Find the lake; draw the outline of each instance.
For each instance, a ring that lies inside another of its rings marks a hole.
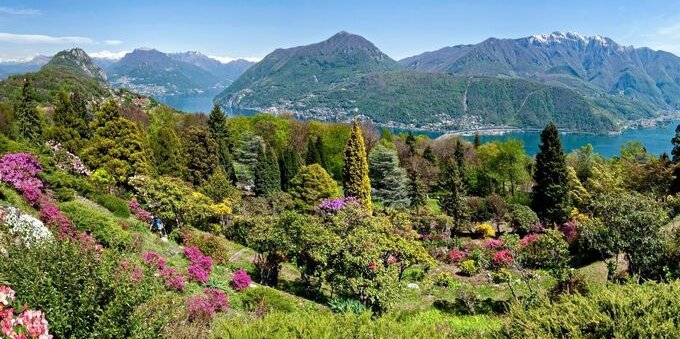
[[[675,132],[675,128],[680,121],[673,121],[669,125],[645,129],[632,129],[616,135],[561,134],[561,140],[566,153],[570,152],[587,144],[591,144],[595,152],[603,156],[608,157],[619,155],[621,146],[630,141],[639,141],[643,143],[650,154],[658,155],[664,152],[670,153],[672,146],[670,141]],[[213,106],[213,99],[217,93],[207,92],[201,95],[187,96],[170,96],[158,98],[158,101],[185,112],[200,113],[209,113]],[[482,142],[498,140],[519,139],[524,143],[527,154],[532,156],[536,154],[540,138],[540,132],[513,132],[500,135],[485,135],[479,136]],[[239,115],[252,115],[257,112],[250,110],[234,110],[228,112],[230,116]],[[444,133],[436,132],[424,132],[416,131],[415,134],[425,134],[434,139]],[[466,140],[472,141],[474,136],[465,136]],[[394,132],[405,132],[395,128]]]

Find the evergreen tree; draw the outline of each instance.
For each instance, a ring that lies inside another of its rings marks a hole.
[[[215,104],[209,116],[208,127],[210,134],[218,146],[218,152],[219,162],[221,166],[232,180],[235,178],[233,163],[233,159],[229,149],[228,134],[227,121],[226,116],[218,104]]]
[[[410,201],[410,206],[413,208],[418,208],[426,206],[427,202],[426,190],[425,186],[419,176],[417,171],[411,169],[408,173],[407,194],[408,198]]]
[[[409,152],[409,156],[412,156],[416,154],[416,141],[415,137],[411,131],[409,131],[407,136],[405,140],[405,144],[407,145]]]
[[[423,158],[429,161],[430,163],[435,164],[436,162],[436,156],[430,145],[427,145],[423,152]]]
[[[184,147],[187,160],[187,179],[196,186],[202,185],[212,174],[219,165],[218,146],[214,139],[210,137],[209,131],[204,127],[194,127],[189,128],[185,134],[185,142]]]
[[[295,177],[302,166],[302,161],[300,155],[292,148],[287,148],[282,154],[279,160],[279,166],[281,174],[281,186],[284,191],[288,191],[290,187],[290,181]]]
[[[17,122],[19,135],[24,139],[34,144],[42,144],[42,120],[39,112],[33,102],[33,90],[29,81],[24,79],[20,101],[15,109],[15,115]]]
[[[672,162],[676,164],[680,162],[680,124],[676,127],[675,132],[675,134],[671,141],[673,148],[671,152],[672,160]]]
[[[226,198],[238,194],[229,180],[227,174],[222,167],[218,166],[210,177],[199,187],[199,191],[209,197],[215,202],[222,202]]]
[[[459,171],[461,174],[461,176],[464,176],[466,170],[465,153],[463,143],[459,140],[458,140],[455,147],[454,156],[456,162],[458,166]]]
[[[388,128],[384,127],[383,127],[381,131],[381,143],[388,144],[393,144],[394,140],[394,138],[393,134]]]
[[[536,156],[536,160],[534,176],[535,184],[533,188],[532,207],[537,214],[544,222],[549,223],[562,224],[568,218],[568,176],[566,163],[557,128],[552,122],[541,132],[541,143],[539,146],[539,151]]]
[[[117,104],[114,99],[109,99],[102,104],[90,126],[94,129],[92,140],[82,152],[82,158],[90,168],[95,169],[102,168],[114,177],[117,183],[126,184],[130,176],[148,174],[150,170],[150,156],[147,144],[140,127],[133,122],[120,116]]]
[[[86,122],[76,110],[81,109],[82,102],[79,102],[77,107],[72,95],[65,91],[61,91],[58,95],[55,105],[53,117],[54,125],[47,130],[46,135],[49,139],[58,141],[69,151],[76,153],[82,148],[86,138],[89,136],[89,131],[86,135],[83,131],[89,130]]]
[[[275,191],[281,191],[281,176],[277,159],[272,147],[260,147],[258,154],[258,161],[254,168],[254,177],[255,193],[260,196],[265,196]]]
[[[92,132],[89,127],[89,124],[92,120],[92,115],[89,111],[87,107],[87,102],[85,98],[80,91],[76,91],[72,93],[71,98],[72,107],[76,117],[76,126],[72,126],[77,129],[80,136],[84,139],[90,139]]]
[[[306,165],[317,164],[321,165],[325,169],[327,168],[327,164],[323,144],[323,140],[321,136],[319,136],[314,139],[310,138],[308,141],[307,147],[306,162],[305,160]]]
[[[438,196],[439,204],[445,213],[453,218],[458,230],[468,218],[468,209],[464,198],[466,191],[456,160],[451,157],[444,162],[439,181],[440,195]]]
[[[474,141],[473,144],[475,149],[481,146],[481,142],[480,135],[478,132],[476,132],[474,137]]]
[[[156,173],[160,175],[183,176],[185,171],[184,160],[182,154],[182,146],[179,138],[174,130],[171,126],[162,126],[150,138],[151,147],[153,154],[153,161]]]
[[[372,195],[376,201],[381,201],[386,206],[396,206],[405,207],[410,205],[406,188],[408,180],[406,176],[406,172],[403,168],[399,167],[399,160],[396,150],[390,149],[382,145],[378,145],[371,150],[368,157],[370,180],[372,188]]]
[[[345,196],[353,196],[357,198],[368,212],[372,214],[371,188],[368,165],[365,147],[361,130],[357,121],[355,120],[352,127],[350,136],[344,152],[343,184]]]

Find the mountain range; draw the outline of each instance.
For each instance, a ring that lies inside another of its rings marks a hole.
[[[667,52],[621,45],[611,39],[600,36],[586,37],[574,32],[562,33],[558,32],[515,39],[490,38],[477,44],[457,45],[394,61],[365,39],[342,31],[322,43],[286,49],[277,49],[251,68],[215,98],[225,107],[257,109],[272,112],[291,111],[300,117],[327,120],[347,120],[360,114],[387,126],[444,130],[495,127],[539,128],[549,121],[558,122],[563,128],[591,132],[615,131],[641,119],[653,119],[661,114],[680,109],[680,58]]]
[[[146,95],[158,97],[168,95],[183,95],[201,93],[207,91],[218,91],[224,88],[233,81],[249,67],[254,63],[241,59],[225,63],[196,52],[172,53],[164,53],[154,49],[146,48],[138,48],[117,60],[109,58],[91,58],[92,62],[104,71],[105,77],[113,87],[125,88]],[[7,62],[0,62],[0,79],[5,78],[11,75],[37,71],[55,57],[37,56],[31,60],[22,62],[13,61]]]

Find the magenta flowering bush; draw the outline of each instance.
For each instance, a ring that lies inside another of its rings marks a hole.
[[[216,312],[223,312],[227,310],[229,306],[227,295],[223,291],[216,289],[205,289],[203,295],[193,295],[187,299],[187,312],[190,321],[208,322],[212,321]]]
[[[25,200],[30,204],[35,206],[38,202],[42,194],[43,183],[35,176],[43,170],[34,154],[26,153],[15,153],[13,154],[7,154],[0,158],[0,181],[1,181],[11,186],[22,194]]]
[[[335,213],[345,208],[349,205],[354,204],[358,204],[358,200],[354,197],[350,197],[336,198],[329,198],[322,200],[319,204],[315,209],[317,212],[330,214]]]
[[[449,251],[448,256],[451,263],[457,263],[459,262],[467,256],[467,251],[464,251],[457,248],[454,248]]]
[[[239,269],[232,275],[231,284],[232,288],[237,291],[242,291],[248,288],[252,282],[251,278],[245,270]]]
[[[191,263],[187,269],[190,279],[202,284],[208,281],[210,274],[212,270],[212,261],[211,257],[205,255],[195,246],[188,246],[190,247],[185,247],[184,252],[185,256]]]
[[[572,243],[578,239],[579,235],[576,222],[572,220],[567,222],[559,227],[558,230],[565,235],[565,239],[566,239],[568,243]]]
[[[143,209],[139,203],[135,198],[134,198],[130,200],[129,204],[129,208],[131,212],[141,220],[146,222],[150,222],[151,220],[151,213]]]
[[[24,305],[24,309],[17,315],[11,305],[15,298],[15,293],[9,286],[0,286],[0,337],[4,338],[19,339],[48,339],[52,338],[48,330],[48,323],[43,312],[38,310],[27,309]]]
[[[527,235],[520,240],[520,245],[521,247],[525,247],[534,243],[539,239],[540,235],[538,234],[533,233]]]
[[[497,239],[493,239],[488,241],[483,245],[483,246],[488,249],[499,249],[504,247],[505,243],[503,240]]]
[[[56,163],[56,167],[60,170],[83,176],[90,176],[91,172],[83,163],[79,157],[65,149],[59,142],[53,141],[49,141],[45,143],[51,150],[55,157]]]
[[[155,266],[155,268],[159,270],[163,270],[165,267],[165,259],[163,258],[158,254],[154,252],[144,252],[142,255],[142,259],[146,265],[151,265]]]
[[[185,290],[184,289],[186,284],[186,278],[182,274],[182,273],[178,271],[171,267],[164,267],[160,274],[164,281],[165,287],[170,290],[173,290],[181,292]]]

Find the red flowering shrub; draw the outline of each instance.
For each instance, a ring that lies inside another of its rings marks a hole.
[[[457,263],[461,261],[467,254],[467,252],[459,249],[458,248],[454,248],[449,251],[448,256],[451,263]]]
[[[541,235],[537,234],[533,233],[534,234],[529,234],[524,237],[520,240],[520,245],[521,247],[525,247],[532,244],[536,242],[540,236]]]
[[[568,222],[562,225],[558,228],[559,231],[563,233],[567,242],[571,244],[572,243],[578,239],[579,233],[578,235],[577,225],[575,221],[568,221]]]
[[[251,278],[245,270],[241,269],[238,269],[232,276],[231,285],[233,289],[237,291],[241,291],[247,289],[250,285],[252,283],[252,279]]]
[[[507,267],[512,264],[513,260],[513,256],[511,251],[507,250],[502,250],[495,253],[492,258],[492,261],[495,267],[501,268],[503,267]]]

